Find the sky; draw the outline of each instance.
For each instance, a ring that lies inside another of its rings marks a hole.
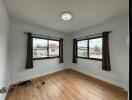
[[[43,46],[47,46],[48,41],[47,40],[34,38],[33,41],[33,45],[34,47],[38,45],[39,44],[41,44]]]
[[[102,38],[97,38],[99,39],[95,39],[89,40],[89,46],[91,47],[95,47],[95,45],[98,45],[100,48],[102,45]]]
[[[97,45],[101,47],[102,45],[102,38],[96,38],[98,39],[93,39],[89,40],[89,46],[91,47],[95,47],[95,45]],[[36,45],[41,44],[43,46],[47,46],[48,40],[43,39],[39,39],[35,38],[33,40],[33,46],[38,46]],[[79,46],[83,47],[87,47],[87,40],[82,40],[84,41],[78,41],[78,48]],[[59,45],[59,43],[60,42],[56,41],[49,40],[50,45],[51,43],[55,43],[55,44]]]
[[[102,38],[95,38],[97,39],[93,39],[89,40],[89,46],[91,47],[95,47],[95,45],[97,45],[101,47],[102,45]],[[84,41],[78,41],[78,46],[85,47],[87,47],[87,40],[82,40]]]
[[[41,46],[47,46],[48,40],[43,39],[33,38],[33,45],[34,47],[38,45],[39,44],[40,45],[41,43]],[[59,45],[59,42],[57,41],[49,40],[49,44],[56,43],[54,44]]]

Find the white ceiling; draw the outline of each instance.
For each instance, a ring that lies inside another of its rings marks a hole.
[[[67,33],[71,33],[76,32],[85,28],[100,24],[104,22],[122,14],[123,13],[128,11],[129,9],[129,0],[5,0],[5,3],[8,10],[9,14],[11,18],[17,20],[32,24],[37,25],[58,31]],[[63,11],[67,11],[72,13],[73,14],[73,18],[72,20],[68,22],[62,21],[60,17],[60,13],[65,12]]]

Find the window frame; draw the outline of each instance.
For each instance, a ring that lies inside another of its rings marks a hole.
[[[59,58],[60,56],[60,41],[57,39],[53,39],[42,37],[32,36],[32,42],[33,40],[33,38],[42,39],[44,39],[48,41],[47,44],[47,57],[43,57],[35,58],[32,57],[33,60],[39,60],[46,59]],[[59,43],[59,56],[49,57],[49,40],[58,41]],[[33,42],[31,43],[33,44]],[[32,50],[33,52],[33,49]]]
[[[87,48],[88,56],[86,57],[79,57],[78,54],[78,46],[77,49],[76,53],[77,51],[77,58],[88,59],[93,60],[102,61],[103,60],[103,56],[102,59],[98,58],[93,58],[89,57],[89,47],[90,49],[89,44],[89,40],[94,39],[102,38],[102,49],[103,47],[103,36],[98,36],[94,37],[82,39],[77,40],[77,44],[79,40],[80,41],[87,40],[88,41]],[[102,52],[103,54],[103,51]]]

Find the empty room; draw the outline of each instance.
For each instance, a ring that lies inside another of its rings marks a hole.
[[[129,97],[129,0],[0,0],[0,100],[130,100]]]

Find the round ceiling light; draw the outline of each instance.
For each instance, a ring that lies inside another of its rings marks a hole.
[[[67,12],[63,13],[61,15],[62,20],[67,21],[71,20],[73,16],[72,15],[71,13]]]

